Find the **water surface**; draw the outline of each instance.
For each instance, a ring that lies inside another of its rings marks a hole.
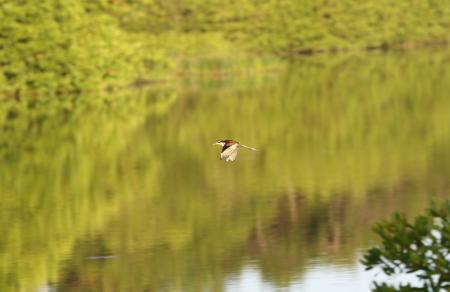
[[[248,74],[185,74],[179,82],[98,96],[91,94],[45,101],[4,101],[1,106],[0,177],[0,286],[0,291],[301,291],[369,291],[373,273],[366,272],[358,262],[362,250],[377,241],[370,228],[373,223],[399,210],[412,216],[427,206],[430,201],[450,198],[450,51],[419,51],[312,57],[286,61],[273,71]],[[232,138],[259,149],[257,153],[241,149],[236,163],[225,163],[219,160],[219,148],[210,144],[221,138]]]

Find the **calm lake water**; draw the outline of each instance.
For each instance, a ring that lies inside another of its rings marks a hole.
[[[373,223],[401,210],[411,216],[427,207],[430,201],[450,198],[450,51],[417,51],[310,57],[282,62],[270,70],[227,72],[220,71],[220,62],[205,60],[207,67],[219,67],[214,73],[183,74],[183,80],[103,96],[87,95],[25,103],[13,101],[3,103],[0,146],[0,291],[351,291],[369,291],[375,273],[366,272],[359,262],[361,251],[377,241],[371,229]],[[222,138],[232,138],[259,149],[257,153],[241,149],[235,163],[225,163],[219,159],[219,147],[211,144]]]

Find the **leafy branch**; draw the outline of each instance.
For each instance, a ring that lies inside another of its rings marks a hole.
[[[421,286],[415,288],[410,284],[402,285],[396,287],[383,283],[374,282],[374,291],[439,291],[450,288],[450,201],[439,206],[435,204],[422,215],[417,216],[413,222],[409,222],[403,214],[395,214],[391,219],[376,224],[374,230],[381,238],[381,246],[369,248],[363,256],[362,262],[368,270],[378,267],[388,276],[393,276],[403,274],[414,274],[418,279]]]

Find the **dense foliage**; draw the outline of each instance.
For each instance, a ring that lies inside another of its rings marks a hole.
[[[87,4],[90,1],[72,1],[46,0],[44,1],[3,1],[0,6],[0,94],[13,94],[17,97],[24,94],[53,93],[57,92],[64,93],[115,85],[134,79],[139,72],[139,68],[135,54],[139,43],[130,41],[131,37],[118,28],[116,19]]]
[[[175,0],[137,0],[93,1],[29,0],[25,1],[0,1],[0,96],[20,96],[26,94],[65,92],[115,87],[127,84],[138,79],[153,80],[173,76],[183,63],[181,59],[191,56],[198,58],[210,58],[219,54],[236,55],[252,52],[281,54],[335,50],[354,48],[371,48],[441,42],[447,42],[450,32],[450,6],[446,0],[416,0],[413,6],[408,0],[372,0],[368,1],[348,0],[337,1],[295,0],[268,0],[264,1],[246,0],[225,1]]]
[[[437,292],[450,289],[450,201],[438,206],[434,206],[425,212],[425,214],[417,216],[413,223],[406,219],[404,215],[397,214],[390,220],[380,223],[375,226],[375,231],[382,239],[381,246],[370,248],[364,255],[363,263],[367,269],[380,268],[387,276],[398,276],[399,274],[406,273],[414,274],[419,280],[421,286],[417,287],[409,283],[403,284],[398,287],[391,286],[386,283],[375,283],[374,291],[430,291]]]

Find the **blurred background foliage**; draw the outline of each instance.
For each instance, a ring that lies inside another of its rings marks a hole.
[[[9,1],[1,0],[0,8],[0,98],[25,96],[48,95],[122,87],[139,80],[153,81],[174,78],[185,64],[184,60],[194,57],[207,63],[217,62],[218,56],[249,57],[257,53],[261,55],[273,54],[280,55],[365,48],[379,48],[444,43],[448,41],[450,28],[450,7],[445,0],[423,0],[411,2],[404,0],[372,0],[368,1],[346,0],[335,1],[331,0],[269,0],[265,1],[247,0],[220,1],[184,0],[116,0],[82,1],[70,0]]]
[[[260,268],[265,278],[281,287],[287,286],[293,278],[301,277],[311,259],[322,256],[330,264],[355,265],[358,250],[371,240],[370,224],[395,210],[413,214],[423,208],[432,195],[447,198],[450,194],[448,180],[450,160],[450,120],[448,90],[450,82],[448,51],[426,51],[363,54],[301,58],[277,67],[277,73],[238,76],[192,75],[180,82],[103,94],[68,95],[37,102],[32,99],[4,100],[2,104],[0,147],[0,230],[4,235],[0,240],[0,291],[24,291],[48,285],[64,291],[222,290],[228,278],[237,274],[250,261]],[[259,149],[257,153],[241,151],[236,164],[225,164],[217,158],[219,149],[210,145],[214,140],[230,137]],[[89,260],[93,256],[115,256],[106,260]]]

